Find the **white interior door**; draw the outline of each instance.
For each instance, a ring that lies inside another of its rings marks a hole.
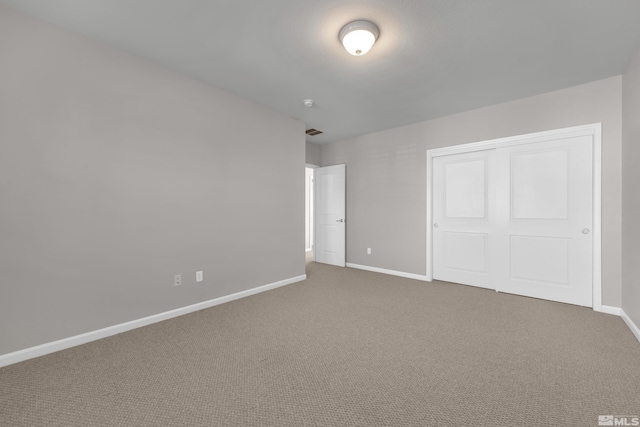
[[[344,164],[314,169],[314,176],[315,208],[316,213],[315,218],[316,229],[315,238],[314,261],[344,267],[346,262],[346,238],[345,234],[346,228],[345,206],[346,196],[346,168]]]
[[[433,278],[440,280],[494,289],[496,283],[492,281],[491,254],[490,246],[494,245],[491,218],[495,217],[495,193],[493,189],[492,163],[494,150],[474,152],[437,157],[433,159],[433,260]]]
[[[591,137],[582,136],[532,144],[526,144],[497,150],[498,162],[502,166],[500,182],[507,184],[497,187],[497,195],[504,217],[498,218],[501,253],[498,258],[508,260],[504,271],[508,274],[499,281],[498,291],[511,293],[585,306],[592,306],[592,222],[592,150]]]

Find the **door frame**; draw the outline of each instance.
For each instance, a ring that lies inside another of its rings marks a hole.
[[[545,141],[552,139],[582,136],[591,136],[593,144],[593,213],[593,228],[592,239],[593,247],[592,270],[593,310],[602,312],[602,265],[601,232],[601,195],[602,155],[601,151],[602,137],[602,123],[597,123],[520,135],[477,142],[427,150],[426,155],[426,198],[427,202],[426,211],[426,281],[433,281],[433,241],[431,232],[433,220],[433,178],[432,174],[434,157],[465,153],[496,148],[507,147]]]
[[[307,206],[305,206],[305,224],[308,220],[308,231],[305,227],[305,239],[307,232],[309,233],[309,240],[310,248],[306,248],[305,244],[305,252],[313,250],[315,233],[315,226],[314,222],[315,214],[315,204],[313,186],[314,188],[314,182],[313,182],[315,174],[312,175],[311,180],[308,187],[306,181],[306,170],[319,168],[320,166],[312,164],[306,163],[305,166],[305,202],[308,196],[309,205],[308,208],[309,210],[307,218],[306,212]]]

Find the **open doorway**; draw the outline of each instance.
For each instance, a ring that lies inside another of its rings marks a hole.
[[[307,263],[313,261],[314,237],[314,169],[318,167],[318,166],[307,164],[305,168],[305,251]]]

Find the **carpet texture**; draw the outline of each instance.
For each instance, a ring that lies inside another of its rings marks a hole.
[[[640,416],[640,344],[619,317],[598,313],[590,309],[440,282],[428,283],[368,272],[309,263],[305,281],[0,369],[0,426],[471,426],[598,426],[598,415]]]

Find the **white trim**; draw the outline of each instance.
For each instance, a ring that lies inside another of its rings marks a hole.
[[[602,306],[602,241],[601,235],[602,231],[601,222],[601,206],[602,202],[601,195],[602,157],[601,143],[602,139],[602,127],[601,123],[591,125],[594,131],[593,136],[593,212],[592,216],[593,226],[593,238],[592,242],[593,252],[592,270],[593,278],[593,298],[592,305],[594,310],[600,310]]]
[[[305,280],[307,275],[299,276],[265,285],[206,301],[120,324],[70,337],[6,354],[0,356],[0,367],[6,366],[90,342],[162,321],[180,316],[242,298]]]
[[[363,270],[385,274],[423,281],[428,281],[426,276],[422,275],[391,270],[374,267],[355,264],[350,263],[346,263],[346,267]]]
[[[614,315],[619,316],[621,316],[622,312],[622,309],[618,307],[602,305],[601,306],[597,311],[594,307],[594,311],[602,312],[602,313]]]
[[[595,311],[602,311],[602,259],[601,196],[602,154],[601,150],[602,138],[602,123],[585,125],[508,137],[428,150],[426,152],[426,176],[427,189],[426,236],[426,280],[431,281],[433,277],[432,252],[432,187],[433,183],[432,170],[432,162],[434,157],[443,156],[503,147],[540,142],[560,137],[573,137],[589,135],[593,136],[593,230],[592,237],[593,241],[592,282],[593,296],[592,306]]]
[[[630,329],[636,338],[640,341],[640,329],[622,309],[621,311],[621,316],[624,321]]]
[[[590,135],[596,135],[601,129],[601,122],[591,124],[545,131],[488,140],[428,150],[434,156],[442,156],[472,152],[503,147],[527,144],[555,139],[560,135],[566,138]]]
[[[426,281],[433,281],[433,268],[432,263],[433,257],[432,228],[433,221],[432,206],[432,193],[433,181],[432,166],[433,150],[427,150],[426,155],[427,156],[426,163],[426,239]]]

